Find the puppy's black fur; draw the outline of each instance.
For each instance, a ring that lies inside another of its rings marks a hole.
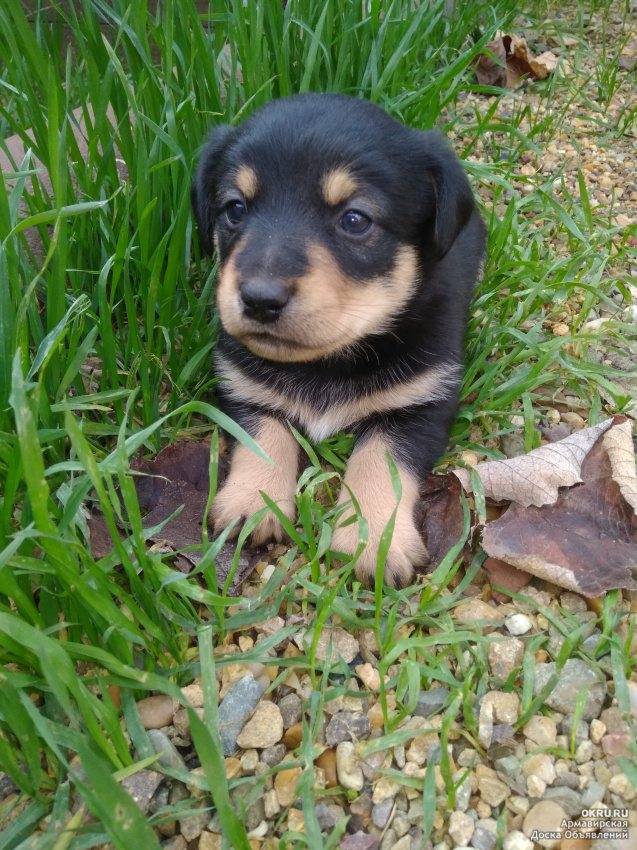
[[[229,478],[214,502],[213,517],[218,529],[263,507],[259,489],[278,501],[287,515],[293,517],[298,447],[285,424],[286,419],[317,441],[341,429],[355,433],[357,442],[345,479],[369,525],[367,547],[358,560],[357,574],[367,582],[373,581],[380,535],[396,505],[386,455],[389,451],[398,467],[403,489],[385,573],[387,583],[403,586],[427,555],[412,521],[419,483],[443,452],[456,408],[468,308],[485,254],[486,231],[460,163],[436,132],[409,130],[372,104],[345,96],[313,94],[273,101],[247,119],[239,128],[219,127],[211,133],[202,154],[191,192],[202,246],[209,253],[216,245],[221,263],[218,298],[222,326],[216,356],[217,373],[230,380],[218,383],[223,409],[259,441],[277,467],[266,465],[238,444],[234,450]],[[354,555],[359,541],[356,522],[336,530],[332,548]],[[256,528],[255,540],[283,536],[279,522],[271,514]],[[344,486],[341,500],[351,498]]]

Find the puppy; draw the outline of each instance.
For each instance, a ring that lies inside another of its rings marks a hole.
[[[428,557],[413,518],[421,481],[444,451],[457,405],[468,308],[485,254],[486,230],[460,163],[437,134],[407,128],[370,103],[342,95],[306,94],[270,102],[236,128],[221,126],[212,131],[203,150],[191,193],[202,247],[208,254],[217,249],[220,265],[217,300],[222,325],[214,358],[222,409],[254,437],[276,466],[263,462],[241,444],[234,445],[229,476],[214,501],[212,515],[216,532],[237,518],[247,518],[264,506],[261,490],[278,503],[284,514],[293,520],[299,447],[285,420],[318,442],[344,429],[357,437],[339,499],[348,502],[352,491],[368,524],[368,543],[355,568],[358,579],[373,584],[381,534],[397,505],[386,453],[397,464],[403,489],[383,578],[389,586],[404,587]],[[353,555],[358,545],[358,523],[336,527],[331,549]],[[253,543],[283,538],[282,525],[272,513],[255,528]]]

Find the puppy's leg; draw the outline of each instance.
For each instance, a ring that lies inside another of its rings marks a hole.
[[[272,466],[238,442],[232,451],[230,474],[215,498],[210,512],[216,534],[237,518],[246,519],[264,507],[265,503],[259,492],[262,491],[278,504],[284,514],[290,519],[294,520],[296,508],[294,499],[296,488],[299,446],[292,433],[286,425],[273,417],[261,415],[255,428],[251,428],[256,441],[277,466]],[[278,518],[271,511],[256,527],[251,538],[252,545],[259,545],[272,538],[278,541],[284,540],[284,530]]]
[[[419,478],[403,463],[397,461],[391,443],[382,432],[376,431],[362,440],[356,447],[349,461],[344,480],[356,498],[362,515],[368,522],[368,542],[356,565],[356,576],[368,586],[373,585],[381,535],[396,507],[397,499],[393,488],[386,454],[388,450],[397,464],[402,486],[402,495],[397,511],[392,539],[384,570],[385,583],[391,586],[400,587],[407,586],[413,575],[413,567],[427,563],[428,555],[415,525],[413,515],[419,492]],[[337,528],[333,536],[331,549],[353,555],[357,549],[359,531],[358,522]],[[338,503],[344,503],[350,499],[350,494],[344,485]],[[342,521],[356,514],[353,508],[344,515]]]

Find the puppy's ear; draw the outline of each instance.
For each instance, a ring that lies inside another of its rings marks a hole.
[[[216,205],[217,187],[221,173],[221,160],[224,153],[229,147],[236,133],[235,129],[225,124],[214,129],[208,136],[202,151],[191,189],[191,201],[199,233],[201,247],[207,254],[212,254],[214,247],[213,234]]]
[[[428,171],[434,187],[436,202],[435,229],[435,247],[439,259],[445,256],[461,231],[468,222],[475,209],[475,202],[469,181],[458,158],[436,131],[424,133],[426,141],[428,165]]]

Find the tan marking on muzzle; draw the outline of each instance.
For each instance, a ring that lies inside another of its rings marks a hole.
[[[358,343],[367,336],[381,334],[389,330],[415,289],[418,278],[418,263],[415,249],[404,245],[398,250],[393,268],[388,274],[365,281],[354,281],[344,274],[328,250],[318,245],[311,245],[308,250],[310,270],[294,281],[294,293],[275,323],[264,325],[244,315],[239,289],[240,282],[234,262],[246,243],[240,242],[221,269],[217,298],[222,322],[227,331],[254,353],[266,359],[282,362],[306,362],[329,356]]]

